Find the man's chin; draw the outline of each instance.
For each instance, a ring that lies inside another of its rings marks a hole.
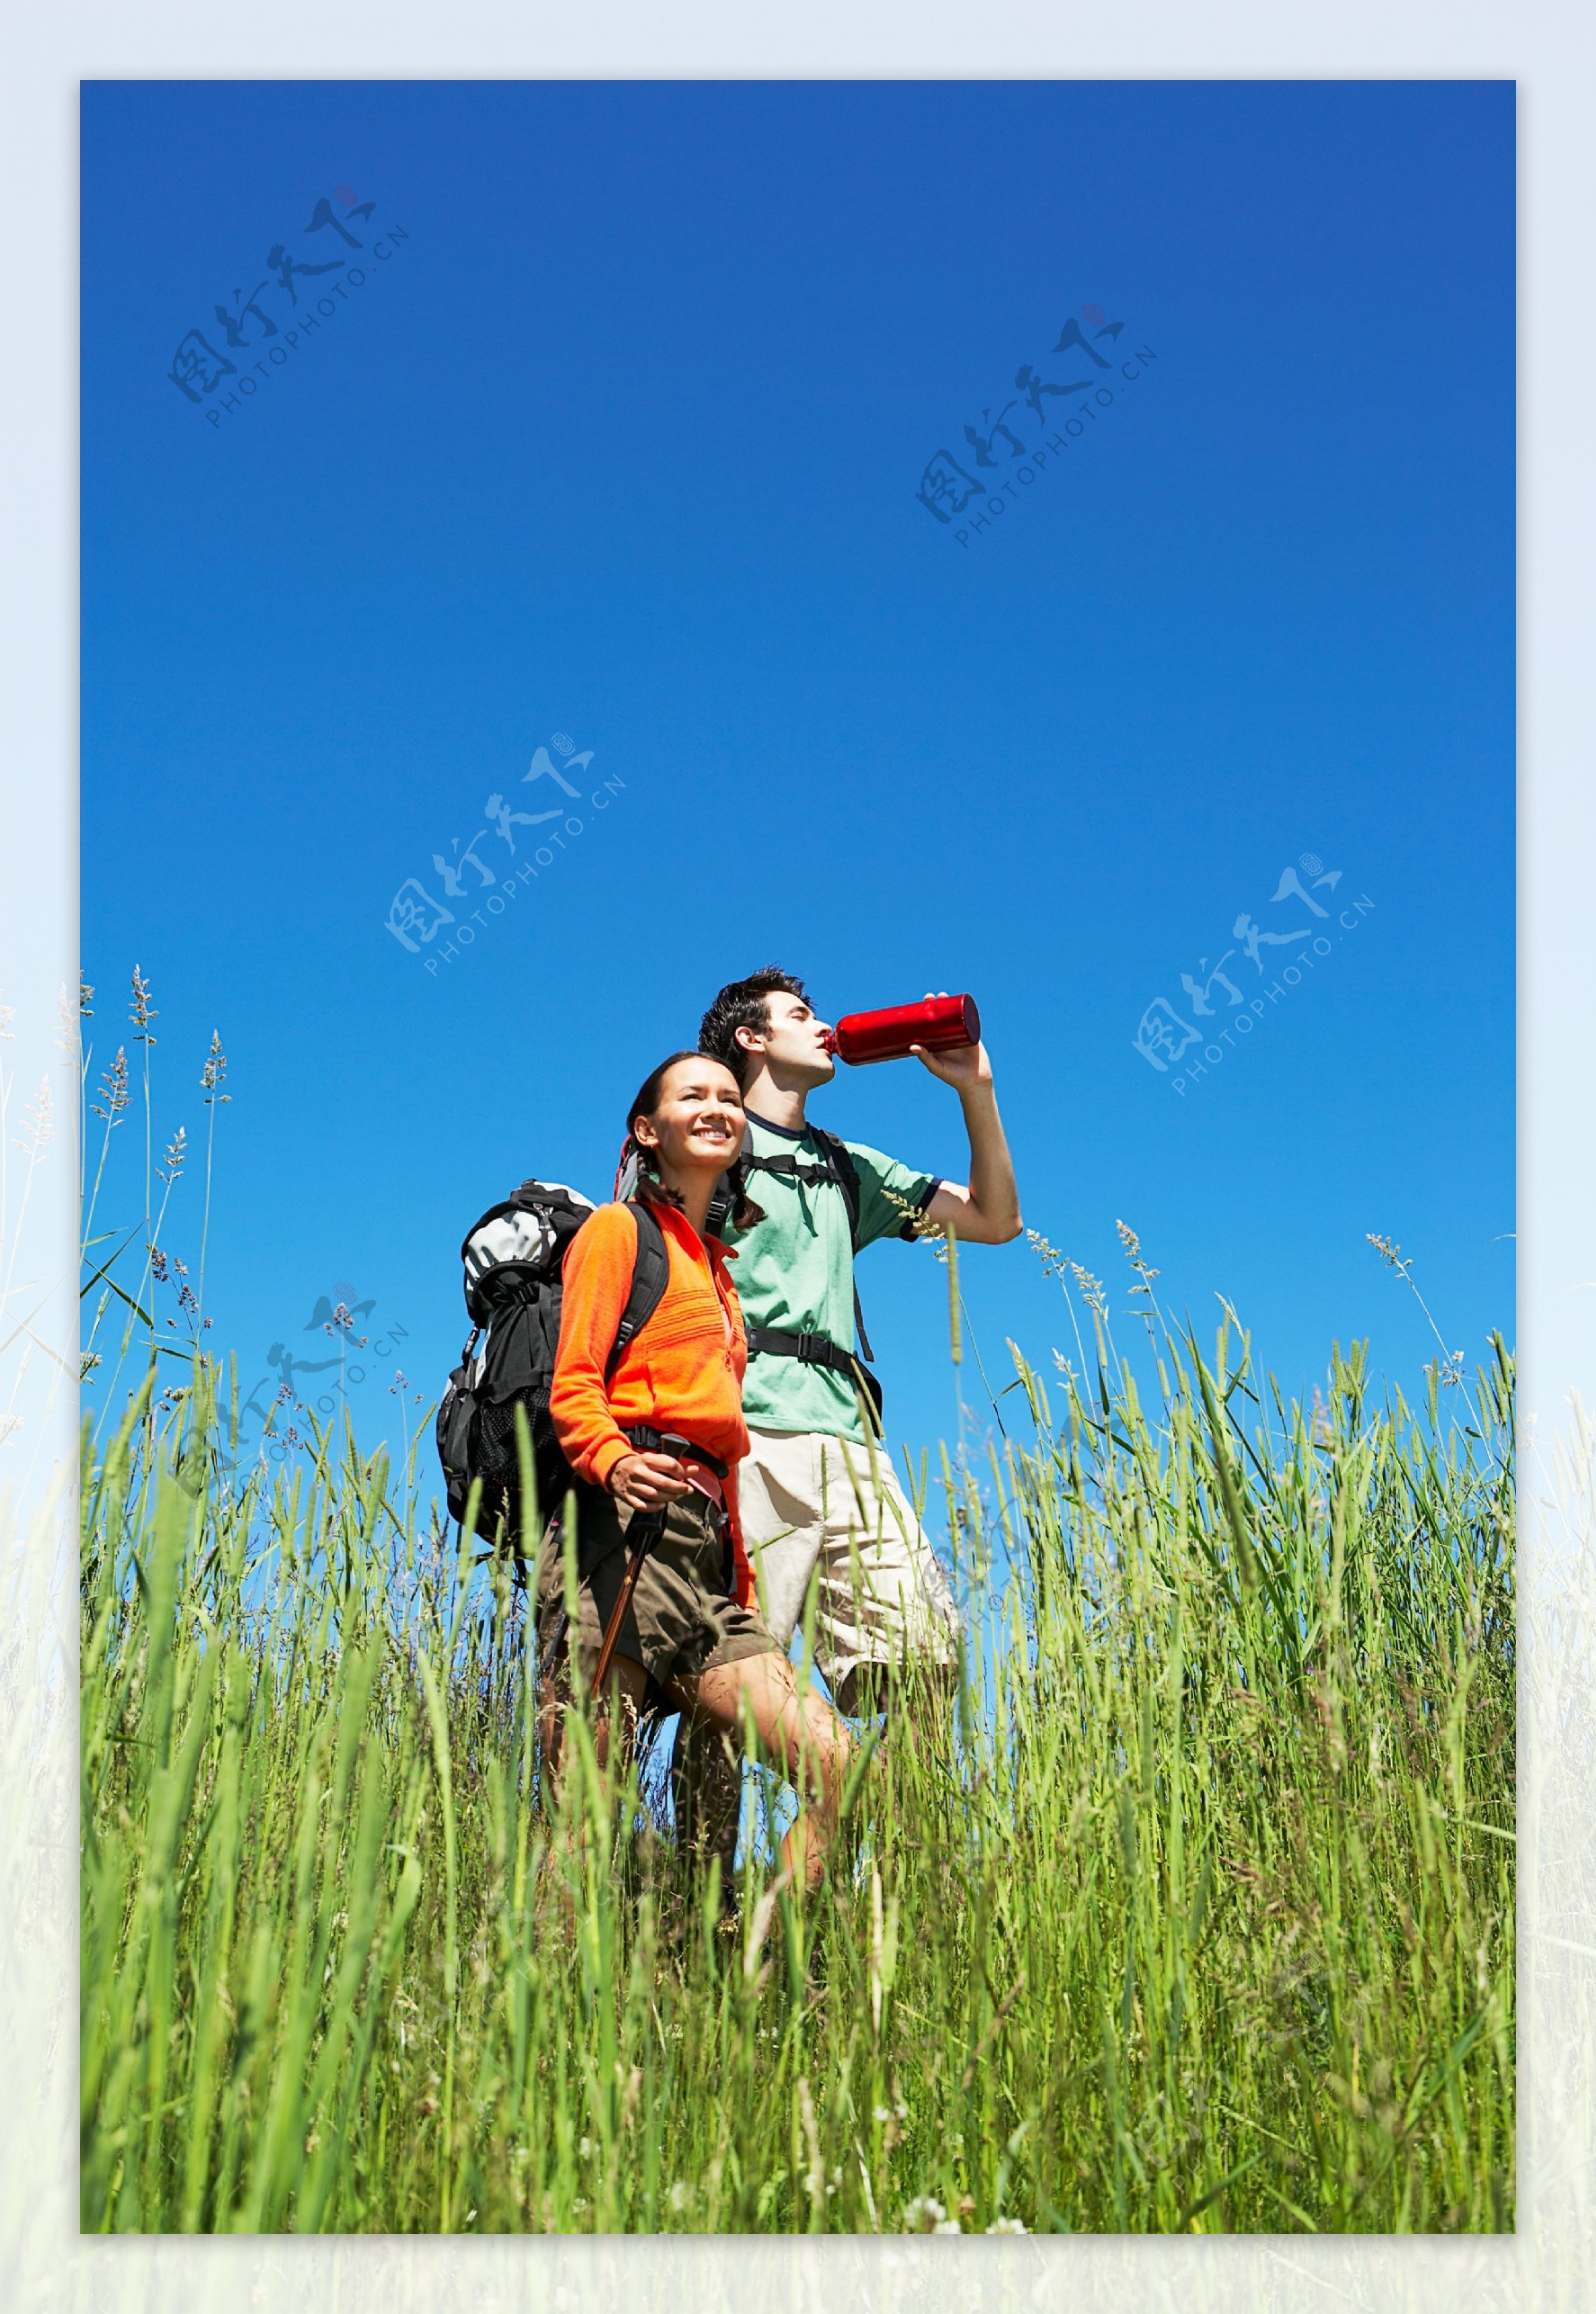
[[[830,1081],[836,1073],[836,1062],[830,1054],[820,1054],[771,1062],[770,1070],[772,1080],[782,1091],[806,1093]]]

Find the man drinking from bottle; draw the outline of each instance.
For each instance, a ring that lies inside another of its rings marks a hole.
[[[813,1584],[815,1657],[841,1710],[852,1717],[890,1708],[894,1671],[913,1662],[946,1677],[957,1659],[959,1621],[947,1579],[890,1461],[875,1413],[880,1399],[858,1324],[854,1256],[876,1240],[950,1227],[961,1242],[1007,1243],[1022,1229],[1016,1182],[982,1044],[907,1048],[960,1098],[970,1145],[969,1185],[961,1187],[809,1125],[807,1096],[835,1075],[831,1030],[808,1003],[803,982],[773,966],[722,988],[702,1020],[699,1049],[725,1062],[741,1083],[747,1126],[745,1162],[763,1217],[744,1231],[727,1225],[750,1346],[742,1404],[751,1447],[739,1470],[744,1538],[770,1631],[783,1648],[803,1621]],[[738,1780],[722,1745],[697,1739],[684,1728],[678,1739],[677,1815],[690,1839],[728,1859],[735,1842]]]

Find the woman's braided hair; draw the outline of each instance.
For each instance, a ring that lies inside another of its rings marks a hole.
[[[656,1151],[636,1139],[633,1128],[639,1116],[654,1117],[668,1072],[679,1063],[704,1058],[719,1059],[718,1055],[683,1049],[668,1056],[650,1074],[627,1108],[627,1136],[622,1155],[622,1167],[628,1154],[634,1154],[637,1162],[636,1196],[641,1202],[682,1205],[679,1193],[666,1187],[659,1177]],[[747,1185],[747,1157],[743,1153],[724,1175],[731,1196],[730,1223],[743,1230],[765,1218],[763,1209],[749,1196]]]

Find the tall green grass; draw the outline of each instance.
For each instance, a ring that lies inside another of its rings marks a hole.
[[[945,1462],[942,1483],[973,1642],[946,1741],[927,1698],[864,1749],[830,1886],[800,1914],[749,1841],[739,1924],[722,1928],[716,1887],[685,1867],[637,1785],[606,1793],[582,1725],[558,1800],[541,1786],[527,1623],[503,1569],[478,1567],[417,1516],[410,1474],[332,1434],[289,1476],[232,1476],[208,1366],[164,1423],[144,1388],[105,1450],[85,1449],[82,1603],[82,2222],[87,2229],[1279,2230],[1504,2229],[1513,2225],[1514,1707],[1512,1368],[1504,1349],[1460,1390],[1375,1403],[1360,1353],[1333,1356],[1322,1402],[1283,1405],[1229,1330],[1206,1358],[1189,1337],[1155,1336],[1158,1395],[1146,1403],[1092,1309],[1093,1348],[1048,1387],[1018,1360],[1031,1442]]]

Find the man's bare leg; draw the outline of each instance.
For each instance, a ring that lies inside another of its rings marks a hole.
[[[878,1662],[857,1664],[839,1679],[836,1691],[839,1710],[850,1720],[885,1716],[888,1742],[897,1735],[922,1768],[931,1769],[951,1760],[959,1685],[956,1667],[922,1657],[904,1666]]]

